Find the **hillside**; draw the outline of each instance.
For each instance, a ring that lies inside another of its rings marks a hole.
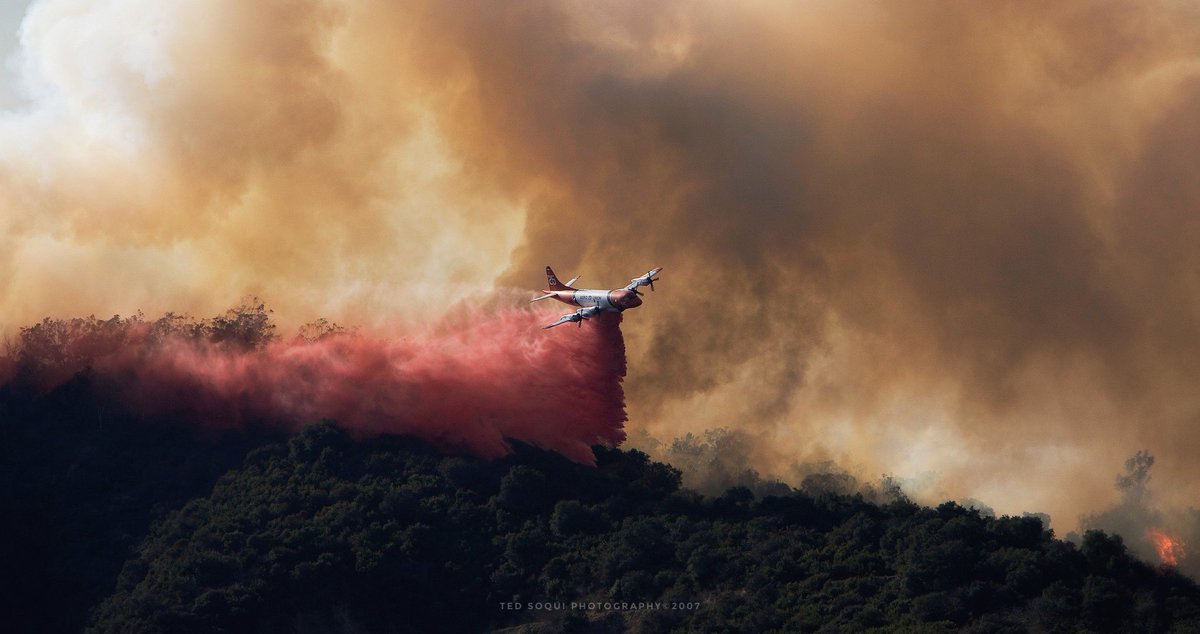
[[[310,427],[290,438],[254,431],[203,436],[163,421],[143,420],[107,409],[83,374],[45,395],[35,397],[8,386],[2,396],[4,557],[9,564],[1,606],[20,631],[190,631],[312,632],[485,631],[529,624],[530,631],[862,631],[874,628],[911,631],[1193,631],[1200,626],[1200,593],[1193,582],[1171,571],[1155,569],[1129,556],[1119,537],[1089,532],[1078,547],[1056,539],[1034,518],[988,518],[953,504],[924,508],[891,491],[873,497],[792,492],[757,499],[744,488],[710,499],[680,488],[678,471],[636,452],[597,447],[595,468],[520,443],[513,454],[493,462],[446,454],[420,441],[394,437],[354,438],[330,422]]]

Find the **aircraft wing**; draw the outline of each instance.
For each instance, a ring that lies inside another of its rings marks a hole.
[[[593,316],[602,310],[594,305],[589,307],[581,308],[572,313],[560,317],[556,322],[543,326],[543,330],[571,322],[576,322],[581,326],[583,321]]]
[[[573,314],[568,315],[563,316],[555,322],[549,324],[542,327],[544,329],[552,328],[560,325],[574,321],[580,321],[575,319],[571,318],[576,316]]]
[[[632,279],[625,289],[636,293],[638,288],[642,286],[650,286],[654,291],[653,283],[659,279],[654,276],[664,269],[661,267],[656,267],[643,275]]]

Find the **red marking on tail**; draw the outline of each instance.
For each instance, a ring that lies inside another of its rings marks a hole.
[[[576,290],[571,287],[562,284],[557,277],[550,266],[546,266],[546,271],[548,287],[548,291]]]

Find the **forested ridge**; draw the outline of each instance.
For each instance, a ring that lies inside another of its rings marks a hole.
[[[96,632],[327,631],[480,631],[537,622],[552,631],[861,631],[875,628],[926,631],[1193,631],[1200,622],[1200,594],[1190,580],[1131,558],[1118,538],[1090,531],[1079,547],[1053,538],[1035,517],[989,519],[952,503],[929,509],[899,498],[881,505],[857,496],[803,492],[757,499],[743,487],[709,499],[679,488],[679,472],[638,452],[598,447],[595,469],[525,445],[494,463],[441,454],[424,444],[400,438],[354,439],[329,422],[253,450],[223,476],[214,473],[247,443],[161,434],[151,452],[85,460],[110,442],[77,449],[70,460],[83,460],[70,474],[8,482],[5,487],[8,614],[16,614],[18,631],[87,630]],[[699,605],[699,608],[603,610],[603,603]],[[571,609],[569,604],[590,602],[599,610]],[[48,459],[45,469],[62,468],[67,461]],[[12,474],[12,452],[5,451],[5,470]],[[37,468],[26,459],[24,476]]]
[[[916,505],[891,487],[848,494],[834,487],[772,488],[769,496],[739,486],[709,498],[680,487],[680,472],[637,451],[595,446],[596,467],[577,464],[555,453],[514,442],[512,455],[491,462],[443,452],[413,438],[355,437],[331,422],[310,425],[294,436],[249,427],[217,433],[163,419],[140,419],[107,400],[85,369],[47,392],[12,380],[0,387],[0,502],[5,510],[0,546],[5,568],[0,594],[9,632],[278,632],[539,631],[645,632],[842,631],[1105,632],[1200,631],[1200,592],[1190,579],[1132,558],[1119,537],[1088,531],[1077,545],[1056,539],[1036,517],[988,517],[950,502],[934,508]]]

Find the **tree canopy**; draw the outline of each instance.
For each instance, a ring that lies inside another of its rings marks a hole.
[[[139,418],[106,398],[84,366],[48,391],[16,379],[0,384],[0,507],[7,511],[0,523],[0,604],[15,631],[170,632],[311,632],[484,631],[515,627],[531,631],[731,632],[736,631],[924,631],[1159,632],[1200,630],[1200,589],[1173,569],[1155,568],[1130,555],[1120,537],[1089,530],[1076,545],[1055,538],[1038,517],[996,517],[951,502],[932,508],[914,504],[894,488],[855,494],[838,473],[816,474],[798,490],[741,473],[744,484],[705,496],[681,485],[681,471],[634,451],[597,446],[595,468],[516,442],[513,454],[493,461],[443,453],[420,441],[397,437],[354,437],[330,421],[310,426],[294,436],[255,428],[205,434],[172,420]],[[46,322],[23,333],[24,361],[40,369],[73,327],[103,345],[129,326],[87,319],[77,324]],[[261,306],[223,320],[170,322],[159,328],[187,328],[240,345],[262,345]],[[704,450],[697,440],[684,440],[675,451],[685,457]],[[1149,465],[1145,457],[1130,472],[1144,474]]]

